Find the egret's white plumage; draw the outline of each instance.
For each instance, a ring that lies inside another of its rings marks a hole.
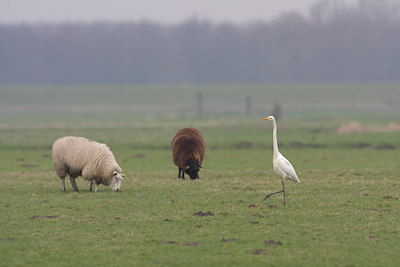
[[[282,190],[267,195],[264,199],[268,199],[271,195],[279,193],[283,193],[284,195],[284,206],[285,204],[285,193],[284,180],[287,179],[300,183],[300,181],[291,163],[279,152],[277,140],[277,128],[275,119],[273,116],[262,118],[262,120],[271,120],[273,123],[273,164],[274,170],[277,175],[281,177],[282,185]]]

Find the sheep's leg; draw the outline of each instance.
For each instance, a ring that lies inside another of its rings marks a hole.
[[[184,170],[180,168],[179,167],[179,171],[178,178],[180,178],[184,179]],[[181,175],[182,172],[182,177]]]
[[[75,181],[76,177],[71,177],[70,175],[70,181],[72,186],[74,190],[74,191],[79,192],[79,190],[77,186]]]
[[[179,167],[179,171],[178,178],[186,179],[184,177],[184,169],[180,168]],[[181,175],[182,172],[182,177]]]
[[[90,181],[89,190],[89,192],[92,192],[93,181]]]
[[[95,187],[95,192],[98,192],[98,185],[96,180],[93,180],[93,183]]]
[[[65,184],[65,176],[64,178],[60,178],[61,182],[62,191],[65,192],[66,191]]]

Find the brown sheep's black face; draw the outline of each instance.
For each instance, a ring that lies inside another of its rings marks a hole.
[[[190,165],[186,167],[185,172],[186,173],[190,176],[191,179],[195,179],[199,178],[198,173],[200,168],[199,165],[195,164],[191,163],[193,164],[190,164]]]

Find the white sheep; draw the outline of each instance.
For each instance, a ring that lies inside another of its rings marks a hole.
[[[62,191],[66,191],[65,186],[65,177],[69,174],[71,185],[76,192],[79,192],[75,179],[80,176],[89,181],[90,181],[89,191],[92,191],[92,185],[95,184],[95,192],[98,192],[98,184],[102,184],[111,187],[113,191],[119,191],[122,180],[125,176],[117,163],[113,154],[107,145],[96,142],[82,137],[71,136],[67,136],[58,139],[54,142],[52,151],[54,167],[57,175],[61,180]]]

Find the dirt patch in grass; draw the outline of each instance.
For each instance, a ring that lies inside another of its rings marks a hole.
[[[209,211],[206,212],[200,211],[195,213],[194,212],[193,216],[214,216],[214,213],[213,213]]]
[[[349,146],[352,148],[363,149],[371,148],[369,149],[386,150],[395,150],[396,148],[396,146],[392,144],[386,143],[382,143],[377,145],[373,145],[369,143],[365,142],[358,142],[360,143],[356,143]]]
[[[262,249],[257,249],[252,251],[252,255],[269,255],[269,254],[266,250]]]
[[[34,215],[29,218],[31,219],[46,218],[56,218],[59,216],[55,215],[47,216]]]
[[[77,221],[78,224],[90,224],[95,223],[96,219],[94,216],[89,216],[85,218]]]
[[[0,240],[1,240],[9,242],[16,242],[16,239],[12,238],[3,238],[1,239]]]
[[[224,242],[233,242],[237,240],[234,238],[227,239],[223,238],[219,241]]]
[[[358,142],[360,143],[352,144],[351,147],[356,148],[361,148],[359,149],[368,148],[372,147],[372,144],[365,142]]]
[[[271,204],[267,206],[270,208],[278,208],[278,205],[276,204]]]
[[[396,148],[397,147],[392,144],[384,143],[383,143],[375,146],[374,145],[374,149],[385,150],[395,150]]]
[[[177,242],[175,241],[164,241],[165,244],[177,244]]]
[[[390,212],[393,210],[389,209],[384,209],[370,208],[364,208],[364,210],[373,211],[386,212]]]
[[[35,164],[24,164],[20,166],[23,168],[32,168],[39,167],[39,165]]]
[[[317,143],[305,143],[297,141],[295,141],[286,145],[284,144],[280,145],[283,147],[292,148],[300,149],[301,148],[326,148],[328,147],[327,144]]]
[[[354,121],[352,122],[347,123],[340,125],[340,126],[336,131],[337,134],[341,134],[360,133],[381,132],[395,132],[400,131],[400,125],[396,123],[392,122],[387,126],[364,126],[359,122]]]
[[[151,240],[147,241],[150,242],[160,244],[179,244],[178,242],[171,240]]]
[[[183,246],[199,246],[199,242],[186,242],[181,245]]]
[[[398,200],[398,197],[395,197],[388,195],[384,196],[383,195],[383,199],[391,199]]]
[[[130,157],[134,158],[143,158],[147,157],[143,154],[135,154]]]
[[[174,222],[174,221],[167,218],[162,221],[166,222]]]
[[[280,241],[275,242],[274,240],[265,240],[264,243],[266,245],[278,245],[280,246],[284,244]]]
[[[241,142],[237,142],[235,145],[235,148],[240,149],[249,149],[254,147],[254,144],[252,142],[248,141],[239,141]]]

